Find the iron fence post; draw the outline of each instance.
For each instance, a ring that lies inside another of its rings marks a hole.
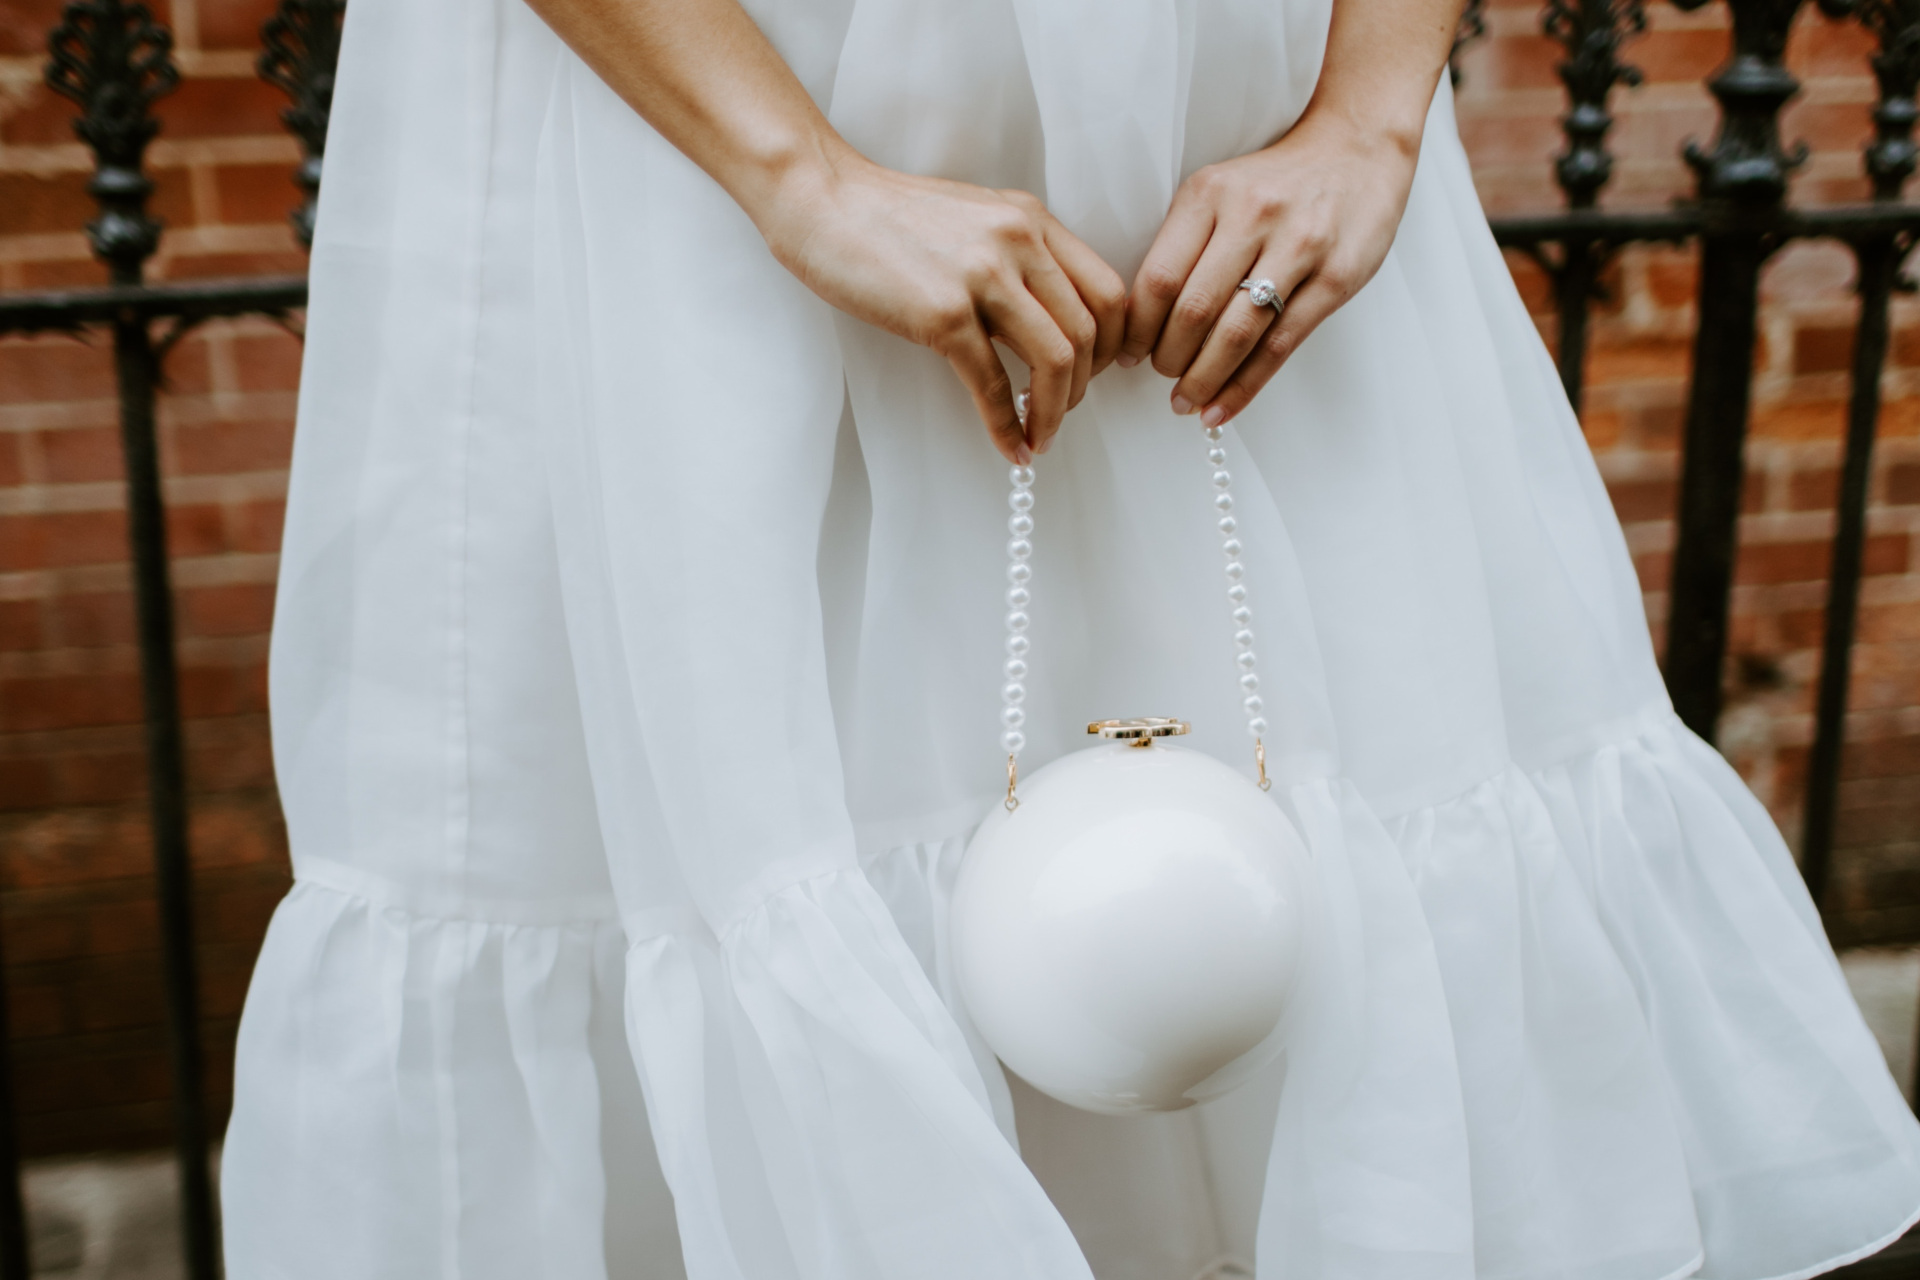
[[[1761,268],[1775,245],[1768,216],[1783,204],[1789,170],[1804,158],[1804,148],[1789,155],[1779,144],[1778,113],[1800,86],[1783,64],[1786,37],[1802,0],[1729,0],[1734,25],[1731,57],[1708,84],[1720,105],[1719,131],[1710,149],[1689,142],[1684,155],[1695,170],[1706,228],[1702,242],[1692,377],[1686,414],[1677,537],[1669,595],[1666,679],[1677,713],[1694,732],[1712,742],[1722,706],[1722,670],[1727,644]],[[1681,9],[1700,8],[1707,0],[1674,0]]]
[[[1801,868],[1811,895],[1824,908],[1828,894],[1851,667],[1851,653],[1856,627],[1873,451],[1880,408],[1880,376],[1889,343],[1891,294],[1912,238],[1894,232],[1864,237],[1855,242],[1860,309],[1851,366],[1851,389],[1825,613],[1822,658],[1803,820]],[[1916,86],[1920,86],[1920,0],[1857,0],[1853,13],[1877,36],[1880,49],[1871,61],[1880,96],[1874,114],[1876,136],[1864,150],[1864,164],[1879,202],[1896,202],[1915,165]]]
[[[183,1253],[189,1280],[214,1280],[218,1273],[215,1215],[210,1177],[192,904],[184,750],[180,715],[167,538],[155,423],[157,360],[146,314],[128,306],[112,321],[141,669],[154,858],[167,1002]],[[51,38],[46,83],[82,107],[74,129],[96,154],[97,169],[90,187],[102,210],[88,230],[96,253],[108,263],[115,284],[137,285],[162,228],[145,206],[153,184],[144,171],[144,150],[159,129],[150,104],[178,84],[169,34],[142,4],[118,0],[71,0]]]

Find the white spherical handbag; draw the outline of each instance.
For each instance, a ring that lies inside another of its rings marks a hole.
[[[1055,761],[1022,782],[1017,771],[1024,735],[1033,518],[1032,468],[1015,466],[1011,473],[1007,658],[1003,694],[1008,787],[1005,804],[984,821],[967,848],[952,900],[950,933],[957,983],[976,1028],[1005,1065],[1040,1091],[1078,1108],[1109,1114],[1176,1110],[1224,1092],[1273,1059],[1282,1047],[1279,1029],[1305,963],[1310,856],[1290,820],[1267,794],[1261,698],[1222,431],[1207,430],[1245,708],[1259,776],[1257,782],[1208,756],[1173,744],[1188,726],[1172,719],[1111,720],[1086,727],[1103,742]]]

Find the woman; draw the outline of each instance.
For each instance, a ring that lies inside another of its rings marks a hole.
[[[1855,1010],[1783,843],[1736,777],[1667,708],[1622,541],[1570,410],[1484,226],[1440,77],[1459,0],[764,0],[390,0],[386,0],[355,0],[348,17],[313,272],[310,336],[273,655],[275,745],[298,877],[263,951],[243,1025],[223,1190],[232,1276],[885,1278],[1262,1276],[1769,1280],[1812,1275],[1885,1244],[1920,1213],[1920,1137]],[[998,701],[1006,466],[1038,457],[1028,764],[1071,747],[1075,722],[1166,707],[1196,723],[1196,745],[1247,767],[1199,421],[1227,429],[1259,638],[1268,772],[1314,854],[1325,948],[1284,1070],[1204,1108],[1152,1120],[1095,1120],[1009,1085],[946,990],[944,899],[967,834],[1003,789]]]

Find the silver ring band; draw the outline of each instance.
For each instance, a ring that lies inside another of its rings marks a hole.
[[[1285,302],[1279,295],[1277,287],[1272,280],[1264,278],[1249,278],[1241,282],[1237,289],[1248,291],[1250,300],[1257,306],[1271,307],[1277,315],[1281,312]]]

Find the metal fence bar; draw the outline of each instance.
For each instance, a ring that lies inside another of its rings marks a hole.
[[[214,1200],[210,1177],[197,967],[194,945],[184,743],[180,715],[167,533],[156,436],[155,403],[159,359],[146,317],[129,308],[112,322],[139,648],[154,863],[168,1019],[173,1113],[184,1259],[189,1280],[215,1280],[218,1271]],[[153,184],[144,171],[144,150],[159,129],[150,104],[178,84],[169,34],[142,4],[118,0],[71,0],[50,40],[47,85],[82,106],[75,130],[97,155],[91,188],[101,212],[88,229],[94,250],[109,266],[114,284],[127,288],[141,284],[146,260],[158,247],[161,225],[145,209]]]
[[[1802,0],[1732,3],[1733,55],[1708,84],[1721,107],[1718,133],[1710,149],[1689,144],[1684,154],[1697,173],[1699,203],[1710,218],[1702,243],[1693,370],[1686,417],[1677,538],[1670,584],[1666,676],[1677,714],[1699,735],[1712,742],[1719,719],[1749,408],[1760,268],[1780,241],[1765,215],[1778,211],[1785,197],[1788,172],[1802,157],[1783,152],[1778,133],[1778,112],[1800,87],[1783,63],[1786,37]],[[1707,0],[1674,0],[1682,9],[1700,8]]]
[[[1852,656],[1862,569],[1872,455],[1880,409],[1880,380],[1889,340],[1891,296],[1900,267],[1913,242],[1911,233],[1890,232],[1861,238],[1855,244],[1861,307],[1852,358],[1850,400],[1825,614],[1822,659],[1802,831],[1801,869],[1816,903],[1824,905],[1828,895]],[[1871,60],[1880,92],[1874,115],[1877,136],[1865,147],[1864,160],[1877,202],[1895,203],[1915,166],[1916,87],[1920,87],[1920,0],[1872,0],[1859,6],[1858,16],[1878,38],[1881,51]]]

